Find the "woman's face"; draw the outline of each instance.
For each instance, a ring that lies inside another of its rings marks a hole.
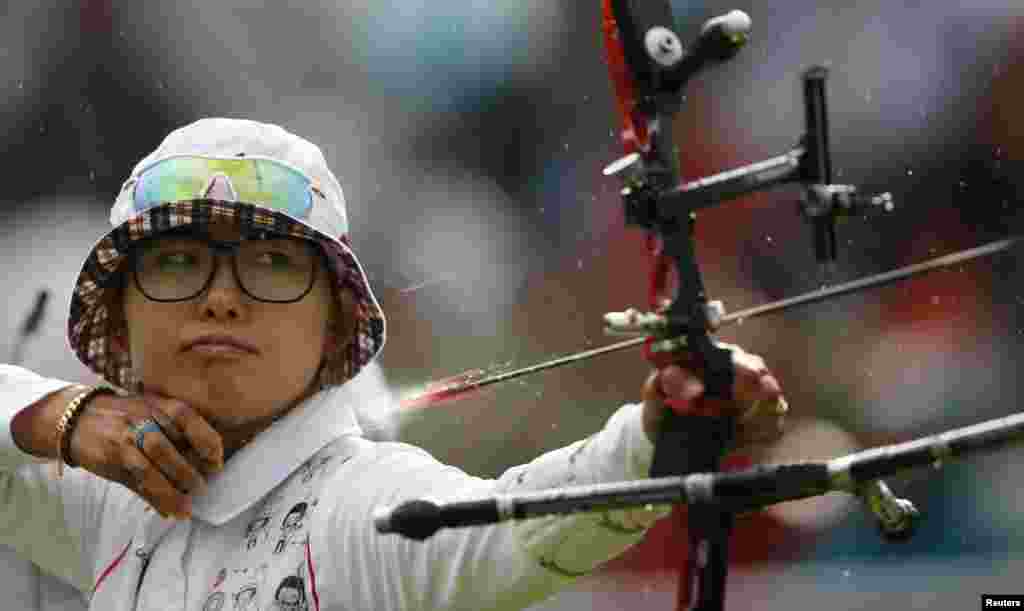
[[[180,302],[154,302],[142,295],[131,278],[126,279],[123,302],[125,336],[120,340],[130,353],[136,377],[142,381],[144,390],[184,400],[221,432],[244,431],[256,426],[269,424],[273,417],[314,392],[318,368],[326,351],[342,338],[334,337],[332,322],[336,313],[327,269],[318,257],[315,282],[311,291],[295,303],[264,303],[247,296],[237,284],[228,255],[222,255],[209,289],[193,299]],[[187,347],[191,341],[210,334],[225,335],[248,344],[253,350],[224,350],[213,347]],[[238,241],[241,235],[235,226],[216,223],[209,226],[209,236],[215,240]]]

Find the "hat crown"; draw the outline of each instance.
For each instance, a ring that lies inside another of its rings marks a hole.
[[[172,131],[155,150],[144,158],[136,165],[124,186],[130,186],[141,172],[153,164],[165,158],[187,155],[221,158],[242,157],[270,158],[284,163],[302,172],[314,182],[327,200],[315,198],[310,218],[300,220],[333,239],[349,234],[345,198],[339,181],[331,171],[321,150],[317,145],[278,126],[245,119],[223,118],[204,118]],[[131,189],[122,189],[111,212],[111,224],[116,227],[135,214],[131,200]]]

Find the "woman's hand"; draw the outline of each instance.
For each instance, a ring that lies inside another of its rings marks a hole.
[[[738,346],[717,342],[718,346],[731,350],[735,371],[732,401],[721,401],[718,407],[730,411],[737,416],[736,448],[748,448],[768,443],[779,438],[783,430],[784,416],[788,408],[777,380],[767,368],[761,357],[746,352]],[[644,404],[643,419],[644,431],[652,443],[656,442],[660,423],[666,410],[665,398],[673,404],[672,409],[685,408],[704,393],[704,385],[694,372],[691,364],[685,362],[653,371],[644,384],[641,392]]]
[[[182,401],[152,394],[125,396],[102,394],[93,398],[83,410],[71,432],[70,458],[82,468],[106,479],[126,486],[145,500],[164,517],[187,518],[191,513],[191,494],[206,489],[205,476],[223,468],[223,442],[219,433],[203,418]],[[130,428],[149,418],[154,419],[164,432],[148,431],[143,435],[143,448],[136,447],[136,433]]]

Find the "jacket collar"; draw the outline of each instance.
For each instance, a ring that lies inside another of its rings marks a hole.
[[[193,497],[193,516],[214,525],[221,525],[236,517],[280,484],[314,454],[333,440],[345,435],[362,436],[362,430],[356,420],[354,410],[355,392],[354,379],[341,386],[329,388],[310,397],[248,443],[235,453],[220,472],[208,477],[206,493]]]

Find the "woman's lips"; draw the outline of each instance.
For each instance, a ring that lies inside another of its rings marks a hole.
[[[250,351],[231,344],[213,343],[201,343],[192,346],[188,351],[206,355],[221,355],[225,356],[240,355],[249,355],[254,354]]]
[[[257,354],[258,351],[255,346],[249,341],[226,334],[205,334],[185,343],[184,350],[213,355],[248,354]]]

